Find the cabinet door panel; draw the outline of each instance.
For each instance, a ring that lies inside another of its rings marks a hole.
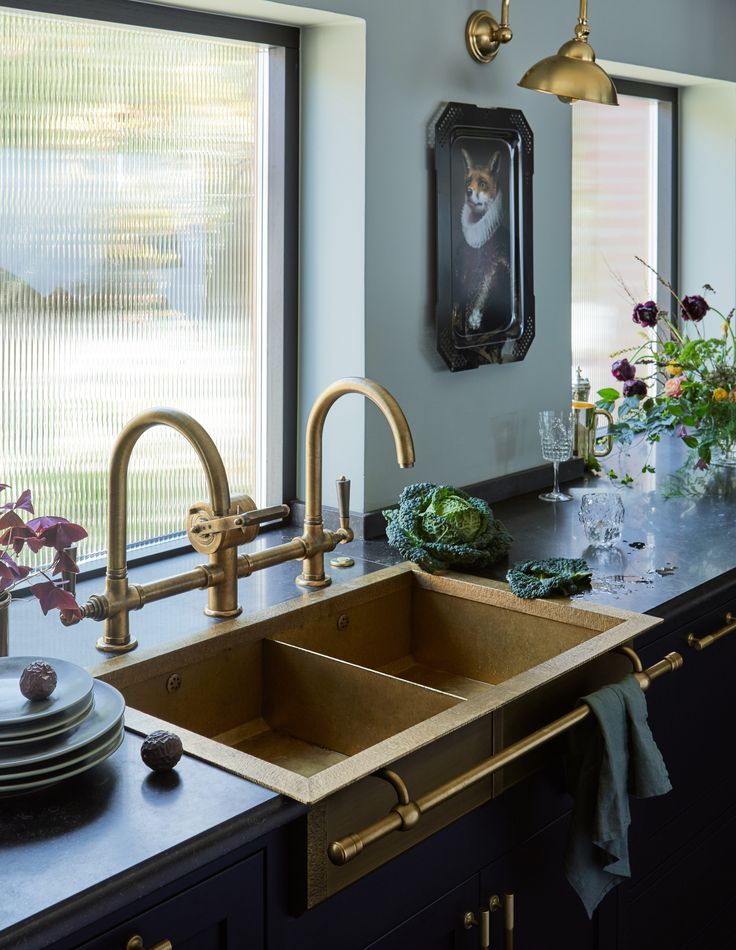
[[[481,874],[481,899],[486,902],[493,894],[503,898],[504,891],[514,893],[514,950],[596,950],[596,932],[579,898],[566,879],[564,872],[564,858],[569,818],[564,816],[498,861],[488,866]],[[503,922],[503,909],[491,914],[491,947],[504,947]]]
[[[145,948],[155,947],[159,943],[168,939],[176,950],[261,950],[264,945],[264,901],[262,855],[257,854],[139,915],[92,940],[81,945],[80,950],[124,950],[130,938],[139,934]]]
[[[674,632],[641,652],[645,666],[657,661],[666,653],[674,650],[682,654],[685,662],[683,669],[656,682],[648,693],[649,722],[655,739],[663,754],[674,789],[661,798],[632,802],[631,856],[633,873],[638,877],[649,873],[688,840],[695,841],[718,815],[728,809],[736,794],[736,758],[730,752],[727,740],[736,723],[733,699],[733,670],[736,665],[736,632],[698,653],[687,644],[687,634],[692,631],[698,636],[712,632],[722,624],[728,606],[724,605],[689,625]]]
[[[729,819],[718,820],[695,846],[683,848],[653,875],[637,880],[621,890],[619,905],[619,948],[627,950],[666,950],[694,947],[710,950],[724,950],[735,945],[736,917],[733,895],[736,888],[736,868],[732,859],[736,848],[736,807]],[[717,940],[715,934],[730,933],[729,940],[724,943]]]
[[[369,946],[369,950],[470,950],[479,946],[479,938],[477,926],[467,931],[463,925],[464,914],[469,911],[478,914],[478,882],[475,876],[451,891]],[[398,894],[394,899],[400,899]]]

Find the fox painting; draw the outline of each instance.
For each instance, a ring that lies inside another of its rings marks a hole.
[[[514,311],[512,296],[509,229],[504,221],[504,195],[502,189],[502,153],[497,150],[493,151],[485,164],[478,164],[463,147],[461,153],[464,164],[464,193],[460,215],[460,238],[453,266],[453,330],[463,338],[505,331],[513,321]]]

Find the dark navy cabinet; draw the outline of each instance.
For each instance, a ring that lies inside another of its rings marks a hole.
[[[605,908],[608,925],[599,950],[717,950],[736,945],[736,866],[732,857],[736,852],[736,758],[732,739],[736,722],[736,631],[698,652],[687,643],[690,633],[699,638],[724,626],[726,612],[736,610],[736,596],[693,610],[690,619],[640,651],[645,666],[673,649],[684,656],[685,666],[676,675],[659,680],[649,696],[649,722],[667,763],[673,786],[672,792],[662,798],[632,803],[631,859],[634,877],[617,891]]]
[[[67,950],[151,950],[167,946],[166,941],[176,950],[263,950],[265,943],[263,852],[259,853],[215,874],[202,882],[187,888],[141,913],[137,914],[89,939],[67,941],[54,945],[53,950]]]
[[[527,940],[533,920],[540,924],[548,909],[571,908],[575,913],[576,927],[587,936],[581,950],[594,946],[592,927],[561,871],[570,798],[562,788],[562,775],[543,773],[531,776],[490,803],[483,805],[322,903],[299,915],[288,904],[288,868],[293,849],[285,835],[269,848],[267,891],[269,950],[298,947],[302,950],[399,950],[463,950],[480,947],[479,927],[465,928],[462,921],[468,912],[477,918],[492,894],[515,889],[518,906],[527,908],[527,918],[520,932]],[[517,949],[539,950],[543,943],[518,943]],[[493,929],[501,927],[501,914],[493,914]]]
[[[465,925],[466,914],[476,912],[478,900],[478,880],[475,876],[439,898],[379,939],[369,944],[369,950],[406,950],[412,946],[426,950],[474,950],[478,945],[478,930],[474,927]]]
[[[487,907],[494,896],[503,904],[507,892],[513,895],[513,945],[516,950],[554,950],[559,947],[568,950],[597,950],[597,928],[589,919],[579,898],[567,881],[563,867],[569,817],[565,815],[481,872],[480,883],[482,905]],[[500,948],[505,946],[504,907],[491,914],[491,947]]]
[[[239,850],[233,851],[157,893],[137,893],[127,908],[87,926],[73,938],[62,940],[49,935],[48,950],[125,950],[136,935],[147,950],[169,942],[175,950],[470,950],[481,946],[478,926],[464,927],[467,913],[478,917],[493,895],[514,894],[513,950],[721,950],[736,944],[736,765],[732,739],[736,717],[736,632],[698,653],[686,642],[689,632],[701,637],[723,625],[725,612],[736,609],[736,598],[725,583],[716,593],[703,591],[686,605],[674,604],[666,622],[636,645],[646,667],[674,650],[686,659],[683,669],[656,682],[648,695],[650,723],[668,766],[675,790],[662,798],[633,803],[630,841],[633,879],[608,894],[591,922],[563,872],[570,803],[560,762],[548,766],[308,911],[302,912],[299,893],[306,838],[306,820],[303,814]],[[505,947],[503,910],[491,916],[491,948]]]

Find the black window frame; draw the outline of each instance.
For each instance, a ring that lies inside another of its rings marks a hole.
[[[651,99],[669,105],[671,109],[671,154],[666,158],[660,155],[660,172],[664,171],[669,175],[670,189],[669,207],[665,210],[669,217],[670,243],[670,258],[667,269],[663,274],[677,290],[679,283],[680,259],[680,216],[679,203],[680,175],[680,92],[679,87],[628,79],[614,77],[617,92],[622,95]],[[679,311],[674,301],[670,301],[670,315],[675,325],[680,325]],[[659,206],[658,211],[658,220],[663,209]]]
[[[287,502],[296,497],[297,466],[298,315],[299,210],[300,68],[301,31],[299,27],[225,14],[199,11],[136,0],[0,0],[0,8],[11,9],[149,28],[165,31],[252,42],[279,48],[283,56],[284,113],[278,136],[283,139],[284,155],[283,226],[283,285],[277,288],[283,299],[283,380],[282,403],[283,426],[282,467],[282,500]],[[150,548],[138,548],[128,552],[128,566],[141,565],[192,551],[185,535],[158,543]],[[82,580],[104,574],[104,559],[95,559],[83,563],[78,579]]]

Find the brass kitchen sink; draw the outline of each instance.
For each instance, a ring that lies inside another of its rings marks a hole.
[[[248,620],[233,620],[165,650],[116,658],[94,672],[122,690],[128,705],[127,724],[144,732],[166,722],[178,728],[188,751],[308,804],[315,802],[477,720],[628,641],[657,620],[617,609],[575,605],[567,601],[520,601],[495,582],[457,575],[431,576],[406,563],[281,605]]]
[[[189,753],[309,805],[302,848],[292,849],[302,906],[312,906],[500,792],[535,767],[533,756],[469,787],[421,818],[416,826],[381,841],[344,868],[328,861],[329,843],[375,821],[397,804],[394,788],[375,774],[388,766],[400,773],[414,797],[447,782],[571,707],[577,697],[631,669],[629,662],[610,653],[659,621],[654,617],[564,600],[520,601],[501,583],[459,575],[431,576],[405,563],[281,604],[251,618],[228,621],[168,648],[119,656],[94,670],[96,675],[121,689],[127,701],[126,726],[144,734],[160,728],[174,728]]]
[[[178,688],[169,694],[158,676],[143,680],[124,689],[127,703],[150,714],[161,717],[232,748],[307,778],[387,739],[459,703],[460,698],[275,640],[263,639],[227,649],[189,664],[176,655],[171,658],[179,672],[175,674]]]

